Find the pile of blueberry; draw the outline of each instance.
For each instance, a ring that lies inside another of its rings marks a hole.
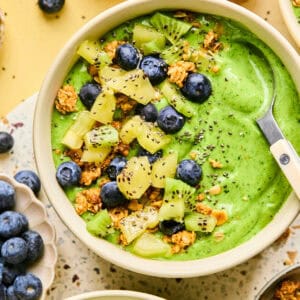
[[[43,254],[44,246],[42,238],[38,232],[29,229],[28,218],[24,215],[14,210],[16,199],[16,195],[15,190],[12,185],[0,179],[0,299],[15,300],[31,300],[38,299],[42,293],[42,282],[38,277],[31,273],[26,271],[29,266],[38,261]]]

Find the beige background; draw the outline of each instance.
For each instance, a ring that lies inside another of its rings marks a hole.
[[[123,1],[121,0],[66,0],[63,10],[59,13],[52,16],[48,16],[42,13],[37,4],[37,0],[0,0],[0,8],[5,14],[5,32],[4,43],[0,50],[0,117],[3,117],[22,101],[38,90],[47,71],[51,63],[59,50],[75,31],[90,19],[105,9]],[[250,0],[246,1],[240,1],[242,5],[258,14],[272,24],[294,44],[289,34],[281,16],[278,5],[277,0]]]

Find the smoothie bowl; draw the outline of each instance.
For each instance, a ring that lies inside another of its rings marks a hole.
[[[165,277],[189,277],[213,273],[236,265],[258,253],[280,236],[299,211],[299,203],[271,155],[267,143],[256,125],[255,120],[264,114],[270,104],[273,88],[273,71],[276,82],[275,116],[283,131],[296,148],[300,150],[300,143],[297,137],[300,110],[296,78],[300,70],[299,57],[289,44],[272,28],[259,18],[237,5],[221,1],[172,1],[145,1],[123,3],[103,13],[91,21],[76,34],[60,53],[47,76],[40,92],[34,118],[34,146],[37,165],[48,197],[67,226],[91,249],[102,257],[126,269],[150,275]]]

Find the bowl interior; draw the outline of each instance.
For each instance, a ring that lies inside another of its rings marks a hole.
[[[300,82],[296,80],[300,70],[299,58],[296,52],[280,34],[263,20],[247,10],[235,4],[226,1],[204,0],[195,1],[191,0],[176,0],[172,1],[164,0],[134,0],[122,3],[104,12],[92,20],[79,30],[66,45],[59,54],[48,73],[41,88],[35,112],[34,123],[34,146],[35,156],[39,172],[46,192],[55,209],[67,226],[93,251],[105,259],[124,268],[143,274],[164,277],[188,277],[211,274],[229,268],[246,260],[263,250],[281,235],[297,214],[300,208],[299,202],[292,193],[288,199],[274,218],[268,225],[249,241],[231,250],[215,256],[192,261],[181,261],[175,262],[150,260],[141,258],[119,249],[106,241],[87,234],[84,221],[78,216],[62,190],[57,183],[55,177],[55,169],[52,157],[50,129],[52,108],[56,93],[67,73],[77,58],[76,51],[79,44],[84,40],[98,37],[125,21],[160,9],[183,9],[228,17],[243,24],[269,45],[281,59],[289,71],[296,84],[298,91],[300,91]]]

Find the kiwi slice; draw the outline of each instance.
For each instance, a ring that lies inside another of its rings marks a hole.
[[[179,41],[169,47],[165,49],[161,52],[160,56],[166,63],[170,65],[178,61],[183,60],[184,60],[183,57],[185,53],[185,46],[183,40],[179,40]]]
[[[150,21],[153,26],[159,31],[163,33],[168,40],[173,44],[175,44],[181,37],[182,36],[188,32],[192,26],[192,25],[161,13],[157,12],[151,17]]]
[[[212,232],[214,229],[217,223],[217,219],[213,216],[209,215],[205,215],[200,213],[194,212],[187,214],[184,219],[185,227],[185,228],[190,231],[207,232]]]
[[[104,237],[112,230],[112,221],[107,210],[103,209],[92,217],[90,221],[88,221],[86,226],[89,233],[90,232],[92,235]]]

